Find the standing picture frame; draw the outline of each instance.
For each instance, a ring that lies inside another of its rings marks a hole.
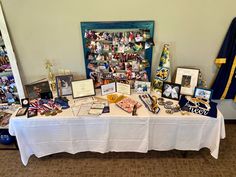
[[[198,98],[208,100],[210,101],[212,97],[213,91],[212,89],[202,88],[200,88],[196,87],[194,91],[194,96],[192,96]]]
[[[197,87],[199,75],[200,70],[198,69],[187,68],[183,68],[179,67],[178,69],[177,67],[175,82],[176,83],[181,85],[181,94],[184,95],[188,95],[192,96],[194,94],[194,90],[196,86]]]
[[[163,82],[162,91],[162,97],[175,100],[179,100],[180,98],[181,89],[181,85],[179,84],[167,82]]]
[[[72,96],[74,99],[79,98],[90,96],[92,96],[96,95],[96,94],[93,81],[92,79],[86,79],[84,80],[73,81],[71,82],[72,90]]]
[[[40,81],[42,82],[32,83],[34,84],[29,84],[25,85],[25,87],[27,94],[28,98],[32,99],[39,98],[41,97],[41,93],[51,92],[50,88],[49,83],[48,81]]]
[[[72,92],[71,83],[73,80],[73,75],[58,75],[60,76],[56,76],[56,86],[58,98],[60,96],[65,96],[72,95]]]

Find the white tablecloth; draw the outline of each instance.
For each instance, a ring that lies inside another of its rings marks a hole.
[[[55,117],[40,117],[30,118],[22,117],[10,118],[9,131],[11,135],[16,136],[18,143],[22,161],[24,165],[27,165],[30,156],[34,154],[39,157],[61,152],[66,152],[74,154],[79,152],[90,151],[103,153],[111,151],[122,152],[140,152],[145,153],[149,150],[156,150],[163,151],[175,149],[180,150],[198,150],[204,147],[209,148],[212,156],[218,158],[220,139],[225,137],[224,118],[218,110],[218,118],[211,118],[195,114],[191,114],[187,116],[182,116],[179,112],[172,115],[166,114],[163,107],[159,114],[155,115],[149,112],[143,106],[137,110],[138,116],[135,117],[123,111],[112,103],[110,106],[111,112],[100,116],[89,116],[77,117],[73,115],[71,109],[67,110]]]

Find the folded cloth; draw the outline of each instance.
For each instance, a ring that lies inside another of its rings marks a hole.
[[[188,96],[182,96],[179,102],[179,104],[182,110],[188,111],[194,113],[207,116],[216,118],[217,116],[217,103],[207,100],[196,98],[195,98]]]

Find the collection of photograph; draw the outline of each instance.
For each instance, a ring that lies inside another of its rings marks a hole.
[[[140,30],[117,32],[113,32],[95,31],[89,30],[85,32],[84,37],[86,40],[86,48],[87,52],[86,56],[87,74],[93,80],[95,84],[95,88],[98,88],[105,84],[110,83],[115,81],[123,83],[130,84],[133,89],[135,80],[144,81],[148,81],[149,76],[146,69],[150,67],[150,63],[145,57],[145,50],[149,49],[154,45],[153,40],[150,36],[150,30]]]

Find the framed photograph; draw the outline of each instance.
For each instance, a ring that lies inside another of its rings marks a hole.
[[[73,75],[59,75],[61,76],[56,76],[56,81],[57,95],[60,96],[65,96],[72,95],[72,92],[71,83],[73,80]]]
[[[16,116],[23,116],[27,113],[28,107],[24,107],[22,108],[21,108],[17,111]]]
[[[44,81],[40,82],[31,84],[25,85],[25,87],[28,97],[29,98],[31,99],[40,98],[40,93],[51,92],[50,88],[49,83],[48,81]]]
[[[151,84],[150,82],[136,81],[135,81],[134,85],[134,89],[136,93],[142,94],[146,93],[150,93],[150,92],[151,88],[150,90]]]
[[[198,83],[199,71],[199,69],[183,68],[177,68],[175,83],[180,84],[181,84],[181,94],[186,95],[190,95],[192,96],[194,92],[194,90]]]
[[[88,79],[84,80],[74,81],[71,82],[72,90],[72,95],[74,99],[77,98],[79,98],[89,96],[94,96],[96,94],[95,91],[94,84],[92,79]]]
[[[28,112],[27,116],[28,118],[32,117],[37,116],[38,112],[37,113],[37,109],[29,109]]]
[[[116,83],[114,82],[109,84],[103,85],[101,87],[101,95],[105,95],[113,93],[117,92],[116,91]]]
[[[171,83],[167,82],[163,82],[162,93],[162,97],[175,100],[179,100],[180,96],[181,89],[181,85],[179,84]]]
[[[131,86],[128,84],[121,83],[117,82],[116,85],[117,92],[123,94],[130,95],[131,93]]]
[[[196,86],[194,93],[194,97],[195,97],[207,100],[211,100],[213,92],[213,90],[211,89],[201,88],[197,88]]]

